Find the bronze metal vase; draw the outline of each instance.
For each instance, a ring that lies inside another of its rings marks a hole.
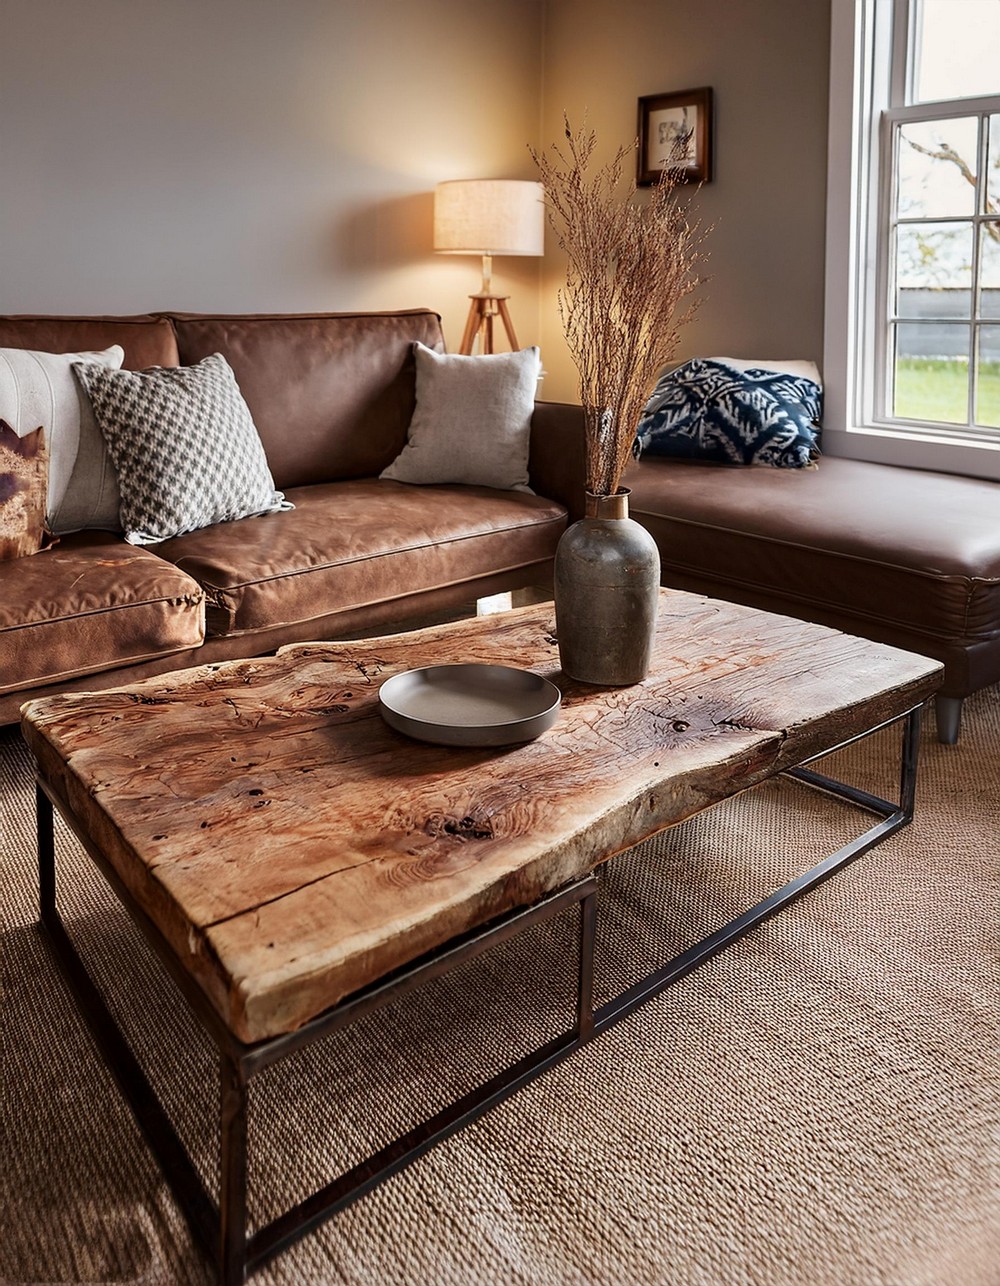
[[[623,686],[640,682],[648,672],[659,603],[660,560],[655,541],[643,527],[628,516],[628,489],[620,488],[616,494],[604,496],[587,493],[586,516],[569,527],[558,544],[555,561],[554,587],[558,643],[562,670],[571,678],[596,685]]]

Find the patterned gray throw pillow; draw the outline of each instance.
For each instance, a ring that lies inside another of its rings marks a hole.
[[[112,371],[92,363],[74,363],[74,369],[89,396],[118,477],[121,499],[121,520],[127,542],[137,545],[153,544],[215,523],[292,508],[274,485],[257,430],[229,363],[216,353],[189,367],[154,367],[140,372]]]

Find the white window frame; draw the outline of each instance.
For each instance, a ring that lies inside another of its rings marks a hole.
[[[904,67],[908,0],[832,0],[830,78],[825,305],[823,450],[826,454],[1000,480],[1000,433],[994,440],[980,434],[880,422],[876,415],[876,385],[884,366],[885,337],[876,328],[878,292],[886,289],[884,266],[880,281],[876,277],[878,239],[883,236],[889,195],[880,189],[879,148],[887,136],[882,112],[902,99],[901,87],[889,84],[890,67]],[[952,115],[972,115],[990,100],[957,100]],[[892,40],[904,42],[890,58]]]

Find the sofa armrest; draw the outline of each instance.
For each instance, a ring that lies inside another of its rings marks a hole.
[[[536,402],[531,425],[529,464],[529,482],[538,494],[559,501],[568,509],[571,521],[584,515],[585,489],[585,427],[582,406],[562,403]]]

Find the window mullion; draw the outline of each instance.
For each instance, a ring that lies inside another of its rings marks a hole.
[[[915,48],[914,33],[916,29],[916,11],[922,0],[893,0],[890,74],[889,78],[888,103],[889,108],[899,108],[913,101],[916,71],[915,62],[912,52]]]
[[[895,272],[894,268],[896,233],[896,163],[897,133],[888,115],[884,113],[880,129],[879,154],[891,156],[890,164],[881,167],[878,196],[878,227],[887,231],[879,236],[876,259],[874,311],[867,314],[875,317],[873,389],[874,403],[872,410],[876,419],[891,419],[894,384],[894,364],[890,370],[890,363],[897,339],[896,326],[888,320],[895,315]]]
[[[989,117],[985,112],[980,115],[979,124],[977,162],[977,176],[974,224],[971,326],[970,341],[969,426],[975,425],[980,375],[980,332],[982,267],[981,263],[983,228],[987,205],[989,150]]]
[[[991,95],[974,98],[949,100],[945,102],[930,102],[904,106],[890,106],[885,109],[886,113],[892,120],[902,123],[947,120],[953,118],[968,117],[997,110],[997,95]]]

